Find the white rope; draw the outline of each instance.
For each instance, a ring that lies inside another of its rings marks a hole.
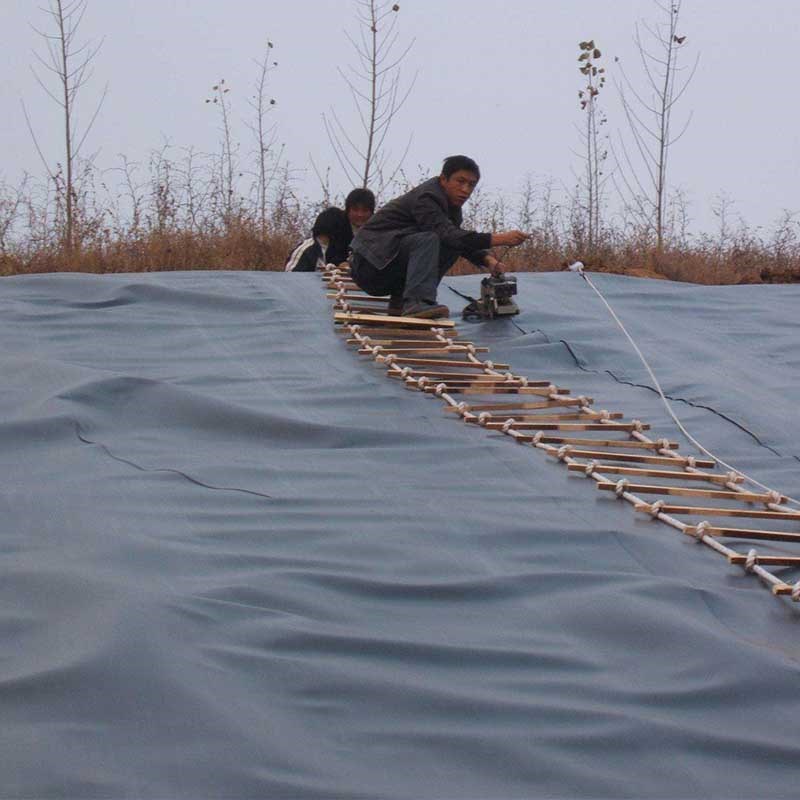
[[[581,262],[577,262],[568,269],[578,273],[597,295],[603,303],[636,352],[651,378],[668,412],[677,426],[690,442],[706,455],[715,460],[725,468],[740,475],[746,480],[766,491],[773,493],[772,489],[746,474],[736,469],[708,450],[688,432],[673,410],[658,380],[646,359],[618,316],[603,295],[586,275]],[[800,500],[787,496],[787,502],[800,506]],[[775,494],[780,498],[779,494]]]

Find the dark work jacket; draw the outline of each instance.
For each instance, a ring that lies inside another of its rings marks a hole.
[[[314,271],[320,263],[330,263],[339,264],[347,259],[353,235],[353,231],[345,211],[332,206],[320,213],[315,221],[311,237],[298,244],[289,255],[285,264],[285,271]],[[329,244],[325,249],[318,240],[321,235],[329,236]]]
[[[460,226],[463,218],[461,209],[450,205],[437,177],[428,180],[382,207],[358,230],[351,244],[351,249],[365,259],[376,269],[383,269],[397,256],[402,238],[411,234],[429,231],[436,233],[442,246],[457,252],[480,267],[491,243],[491,234],[462,230]]]

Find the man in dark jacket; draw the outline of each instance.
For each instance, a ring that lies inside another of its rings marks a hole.
[[[385,205],[358,230],[352,242],[351,273],[358,286],[373,296],[390,294],[389,314],[433,318],[448,316],[450,311],[436,300],[439,282],[459,257],[463,256],[478,266],[487,267],[493,271],[502,271],[503,264],[487,250],[494,246],[517,246],[529,237],[519,230],[496,233],[480,233],[461,229],[463,204],[470,196],[480,178],[479,166],[470,158],[458,154],[445,159],[440,175],[427,181]]]
[[[346,198],[344,211],[335,207],[327,208],[318,215],[313,226],[311,237],[304,240],[293,249],[285,264],[285,271],[301,272],[306,271],[314,271],[328,263],[340,264],[347,259],[351,242],[354,234],[371,216],[375,209],[375,196],[369,189],[358,188],[351,191]]]

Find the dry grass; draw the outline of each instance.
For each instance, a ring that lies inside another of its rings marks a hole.
[[[246,194],[234,196],[221,190],[217,163],[198,164],[196,154],[188,153],[184,162],[169,161],[162,150],[150,162],[148,175],[138,175],[126,161],[119,195],[113,195],[91,170],[85,173],[76,205],[75,247],[69,252],[63,246],[63,198],[44,187],[34,187],[28,179],[15,189],[0,183],[0,276],[69,271],[108,273],[172,270],[223,269],[282,270],[288,251],[307,234],[319,206],[299,200],[293,192],[290,169],[285,169],[271,192],[268,210]],[[479,191],[472,197],[465,226],[480,230],[524,229],[533,233],[523,246],[498,254],[512,271],[556,271],[579,259],[587,270],[707,284],[800,282],[800,238],[794,217],[786,213],[769,233],[756,235],[743,225],[734,233],[725,228],[715,236],[674,234],[659,252],[652,245],[652,238],[623,220],[617,228],[607,227],[592,248],[586,246],[579,208],[559,205],[551,181],[534,186],[529,180],[512,205],[507,196],[486,196]],[[474,272],[472,265],[459,260],[452,274]]]

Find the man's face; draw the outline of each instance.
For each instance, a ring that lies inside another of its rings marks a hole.
[[[357,229],[364,225],[369,220],[373,213],[372,209],[367,206],[361,205],[355,205],[350,207],[347,213],[348,219],[353,229]]]
[[[469,199],[479,180],[478,176],[474,173],[468,170],[456,170],[449,178],[445,178],[444,175],[440,175],[439,180],[451,206],[460,207]]]

